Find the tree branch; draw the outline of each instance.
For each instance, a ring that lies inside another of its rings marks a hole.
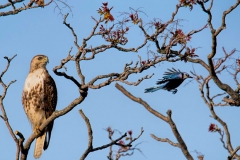
[[[63,24],[68,27],[71,31],[75,39],[74,42],[75,46],[79,49],[80,48],[78,44],[78,39],[76,34],[74,30],[70,25],[70,24],[66,22],[67,16],[68,18],[69,13],[67,13],[64,17],[64,19]]]
[[[0,13],[0,17],[2,16],[6,16],[18,14],[18,13],[23,11],[26,10],[35,8],[44,7],[42,6],[37,6],[39,5],[35,6],[32,6],[32,5],[34,1],[35,0],[31,0],[27,6],[24,5],[24,7],[16,8],[12,7],[15,9],[11,11],[1,12]],[[5,8],[11,5],[15,6],[14,5],[15,3],[19,3],[23,1],[19,0],[15,0],[17,1],[12,1],[12,3],[10,2],[4,5],[0,6],[0,9],[2,9],[1,7]],[[50,0],[49,2],[44,5],[45,6],[47,6],[52,3],[53,0]]]
[[[211,7],[213,4],[213,0],[212,1],[211,5],[209,9],[210,10],[206,10],[204,6],[204,3],[200,1],[197,1],[200,6],[202,7],[203,11],[207,13],[209,18],[208,19],[208,24],[210,27],[211,32],[212,36],[212,50],[210,54],[208,56],[209,71],[212,78],[216,85],[223,90],[229,94],[235,102],[236,107],[237,106],[240,106],[240,95],[233,90],[230,86],[221,82],[217,76],[214,69],[214,65],[212,59],[216,54],[217,50],[217,37],[219,34],[226,26],[225,20],[227,15],[228,14],[234,10],[240,3],[240,0],[237,0],[236,3],[227,10],[223,12],[222,19],[222,23],[218,30],[216,31],[213,27],[211,22],[212,18],[212,15],[210,11]]]
[[[166,122],[168,121],[167,117],[158,112],[152,108],[144,101],[140,98],[138,98],[134,96],[123,87],[117,83],[116,82],[115,87],[120,91],[126,96],[132,100],[144,106],[145,108],[146,109],[151,113],[157,117],[161,119]]]
[[[153,134],[150,134],[152,138],[153,138],[158,141],[163,142],[167,142],[171,145],[175,147],[177,147],[181,148],[179,144],[180,143],[175,143],[170,140],[167,138],[159,138]]]
[[[237,152],[238,151],[240,150],[240,146],[239,146],[230,154],[232,155],[228,156],[228,160],[232,160],[232,159]]]
[[[3,9],[10,6],[24,1],[25,0],[17,0],[13,1],[10,1],[10,2],[3,5],[0,5],[0,9]]]
[[[2,79],[2,78],[4,75],[8,70],[10,66],[11,61],[18,55],[15,55],[11,58],[6,57],[8,56],[3,57],[7,60],[7,65],[5,69],[4,69],[0,75],[0,84],[1,84],[3,88],[3,92],[0,96],[0,109],[2,113],[1,117],[4,121],[9,132],[16,144],[17,149],[16,158],[18,160],[19,154],[18,150],[19,151],[20,150],[19,141],[15,135],[11,126],[8,120],[7,114],[5,110],[5,108],[3,102],[4,98],[6,97],[7,91],[11,84],[12,84],[17,81],[15,80],[10,82],[8,85],[3,82]]]
[[[169,124],[175,136],[179,143],[179,148],[181,148],[182,152],[188,160],[193,160],[193,159],[188,150],[187,151],[187,147],[180,134],[178,131],[176,126],[171,117],[172,112],[169,109],[167,112],[168,116],[167,117],[158,112],[153,109],[144,101],[140,98],[138,98],[134,96],[130,93],[124,88],[117,83],[116,83],[115,87],[120,91],[126,96],[130,99],[142,105],[151,113],[161,119]]]
[[[92,141],[93,143],[93,135],[92,135],[93,133],[91,127],[90,121],[89,120],[85,115],[82,110],[79,110],[79,112],[84,120],[87,126],[88,132],[88,147],[81,157],[80,160],[84,160],[88,155],[89,153],[100,150],[107,148],[113,145],[116,145],[118,141],[119,141],[128,135],[126,134],[128,133],[126,133],[120,137],[113,141],[105,145],[99,147],[93,148]]]

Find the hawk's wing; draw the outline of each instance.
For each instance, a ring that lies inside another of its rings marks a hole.
[[[55,82],[51,76],[47,73],[45,73],[45,77],[43,82],[44,84],[44,101],[43,107],[45,111],[46,119],[51,116],[54,111],[55,111],[57,103],[57,90]],[[55,122],[51,122],[47,127],[46,132],[47,130],[47,137],[45,139],[44,148],[43,148],[44,150],[47,149],[50,142],[52,127],[53,129],[53,123]]]

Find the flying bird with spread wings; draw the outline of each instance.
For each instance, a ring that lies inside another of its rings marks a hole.
[[[177,93],[178,90],[176,88],[181,85],[181,84],[184,80],[188,78],[192,78],[189,74],[185,72],[181,72],[180,70],[177,70],[173,68],[171,69],[173,70],[169,69],[168,68],[168,72],[165,72],[163,78],[164,79],[159,79],[156,84],[159,86],[149,87],[151,88],[146,88],[144,93],[154,92],[161,89],[165,90],[170,91],[174,94]]]
[[[43,149],[46,150],[50,142],[52,128],[54,122],[49,123],[47,127],[40,132],[39,127],[45,122],[47,118],[51,116],[54,111],[55,111],[57,103],[57,90],[55,82],[48,72],[46,68],[48,61],[48,57],[44,55],[36,55],[32,60],[30,66],[30,71],[26,79],[22,95],[22,103],[26,114],[32,126],[34,133],[37,134],[41,132],[40,136],[36,138],[36,142],[34,152],[34,157],[38,159],[41,155]]]

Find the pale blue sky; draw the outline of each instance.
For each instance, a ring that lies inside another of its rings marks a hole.
[[[91,122],[94,136],[93,146],[97,147],[109,143],[107,132],[103,129],[109,126],[122,132],[132,130],[134,138],[139,135],[142,126],[145,131],[141,138],[136,142],[143,142],[139,147],[145,156],[136,151],[132,157],[125,157],[121,159],[154,160],[158,159],[165,160],[185,159],[180,149],[173,147],[166,143],[157,142],[151,138],[149,134],[154,134],[159,137],[166,138],[176,141],[170,128],[166,123],[150,114],[140,105],[130,100],[117,90],[113,84],[98,90],[89,90],[88,96],[83,103],[79,105],[68,114],[55,120],[49,148],[43,152],[41,159],[46,160],[51,160],[55,159],[62,160],[68,159],[72,160],[79,159],[87,147],[87,132],[86,125],[77,110],[82,109]],[[29,65],[32,57],[38,54],[48,55],[50,62],[47,67],[57,85],[59,98],[57,108],[59,110],[65,107],[78,96],[78,90],[70,81],[56,75],[52,72],[52,68],[59,64],[61,59],[66,57],[70,48],[73,44],[73,37],[69,29],[62,24],[62,16],[58,14],[58,10],[54,11],[54,3],[48,7],[24,11],[17,15],[0,18],[1,27],[0,34],[0,72],[6,67],[6,61],[2,56],[18,55],[12,62],[10,68],[3,78],[6,83],[14,79],[18,80],[9,88],[7,96],[4,101],[5,108],[11,125],[14,131],[19,130],[27,139],[32,131],[21,104],[21,96],[24,82],[29,70]],[[184,62],[170,63],[165,62],[138,75],[131,75],[129,80],[134,81],[148,74],[156,74],[150,79],[144,81],[137,87],[120,84],[126,87],[130,92],[146,101],[156,110],[164,114],[168,109],[172,109],[174,120],[193,157],[197,160],[197,154],[192,151],[196,150],[204,155],[206,159],[217,160],[226,159],[228,153],[222,146],[218,134],[208,132],[209,123],[216,123],[210,116],[209,110],[201,98],[198,88],[198,84],[194,81],[185,86],[187,79],[179,88],[178,94],[174,95],[166,91],[160,91],[150,94],[143,94],[145,88],[155,85],[156,80],[160,78],[167,69],[173,67],[189,73],[194,67],[197,73],[206,76],[207,72],[199,65]],[[87,82],[98,75],[114,72],[121,72],[125,64],[131,61],[137,62],[139,54],[143,59],[147,59],[147,51],[146,46],[137,53],[125,53],[112,49],[96,56],[95,60],[84,62],[82,66]],[[137,0],[121,1],[109,0],[109,6],[114,6],[111,13],[118,19],[119,12],[128,11],[130,6],[135,9],[140,8],[148,15],[140,14],[146,22],[158,17],[165,23],[171,16],[179,0],[166,1],[150,0],[151,1]],[[75,30],[81,45],[81,40],[89,35],[95,22],[90,17],[100,18],[96,10],[102,5],[102,1],[91,0],[85,1],[72,0],[67,2],[72,8],[73,16],[69,16],[67,20]],[[222,46],[229,52],[235,47],[239,51],[240,24],[239,20],[240,8],[236,8],[227,18],[227,29],[222,32],[218,39],[218,57],[223,57]],[[183,31],[187,33],[193,29],[199,29],[205,25],[207,20],[206,14],[202,12],[199,6],[195,6],[191,12],[188,8],[181,8],[176,18],[183,19],[181,23]],[[215,112],[228,124],[234,149],[240,145],[239,114],[239,109],[235,107],[218,107]],[[0,160],[10,160],[15,158],[16,146],[6,127],[4,122],[0,119]],[[195,47],[201,47],[196,52],[204,61],[211,48],[211,37],[209,28],[193,36],[189,45]],[[220,25],[222,12],[234,4],[235,0],[221,1],[215,1],[213,9],[213,23],[216,28]],[[141,43],[143,35],[137,26],[131,25],[130,29],[133,33],[128,35],[129,41],[128,46],[136,46]],[[106,159],[109,149],[92,153],[86,158],[89,160]],[[220,76],[224,82],[235,87],[229,73],[225,72]],[[72,63],[67,65],[68,69],[67,73],[77,77],[73,62]],[[95,38],[87,44],[94,46],[104,43],[99,38]],[[29,152],[28,160],[33,160],[34,141]],[[222,92],[212,84],[213,94]],[[154,43],[150,49],[155,51]],[[235,54],[235,58],[240,56],[239,52]],[[1,0],[1,5],[8,2]],[[74,47],[72,54],[77,51]],[[116,134],[115,138],[120,136]]]

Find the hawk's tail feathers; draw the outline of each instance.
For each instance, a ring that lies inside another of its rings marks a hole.
[[[35,147],[34,152],[34,156],[37,160],[38,157],[39,159],[42,153],[45,140],[46,136],[46,131],[43,135],[37,138],[36,139]]]
[[[153,86],[155,87],[146,88],[144,92],[145,93],[154,92],[160,89],[162,89],[162,86]]]

